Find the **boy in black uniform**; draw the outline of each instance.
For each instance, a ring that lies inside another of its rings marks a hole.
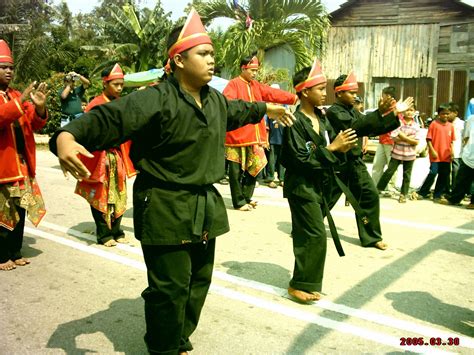
[[[277,117],[284,124],[292,125],[294,117],[281,106],[262,103],[250,103],[239,100],[228,101],[222,94],[206,85],[213,76],[214,56],[212,43],[197,13],[192,9],[183,28],[172,33],[168,43],[170,62],[173,73],[159,85],[135,92],[114,102],[98,106],[57,133],[50,141],[51,151],[57,152],[63,171],[81,179],[89,174],[76,155],[91,156],[88,151],[103,150],[132,139],[131,158],[139,173],[134,185],[134,234],[141,242],[148,275],[148,286],[142,294],[145,301],[145,315],[147,328],[145,340],[150,353],[169,354],[185,353],[193,348],[188,338],[195,329],[210,285],[214,260],[215,238],[229,230],[225,206],[222,197],[213,186],[224,174],[224,144],[226,131],[235,129],[249,123],[258,123],[264,114]]]
[[[380,100],[378,110],[370,113],[365,116],[353,108],[358,91],[357,80],[352,72],[350,75],[342,75],[334,82],[334,89],[336,97],[336,103],[329,108],[326,114],[329,121],[335,132],[351,128],[356,129],[359,137],[357,145],[346,153],[336,153],[341,162],[339,178],[347,185],[362,209],[364,217],[356,214],[359,237],[363,247],[374,247],[381,250],[387,249],[388,245],[382,241],[382,235],[380,223],[380,207],[379,194],[367,169],[362,159],[362,137],[382,134],[397,128],[400,124],[396,114],[396,110],[401,111],[407,108],[414,101],[410,97],[402,103],[396,104],[395,100],[388,98]],[[342,192],[336,185],[330,206],[335,205]],[[364,125],[363,129],[356,128]],[[334,133],[330,140],[334,139]]]
[[[327,139],[328,132],[331,128],[318,106],[323,105],[326,97],[326,79],[316,59],[312,68],[308,67],[303,69],[294,76],[293,83],[301,104],[295,114],[297,120],[291,128],[285,128],[282,147],[282,164],[286,167],[285,180],[283,192],[289,203],[292,219],[292,229],[293,249],[295,260],[293,275],[288,290],[289,295],[301,302],[319,301],[327,247],[326,240],[326,232],[323,219],[327,214],[330,219],[327,200],[330,196],[328,186],[333,183],[335,178],[334,169],[339,163],[333,151],[346,152],[357,144],[356,131],[348,129],[338,134],[330,145]]]

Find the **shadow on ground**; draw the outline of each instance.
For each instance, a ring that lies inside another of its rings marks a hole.
[[[101,311],[84,318],[75,320],[59,325],[50,338],[47,344],[47,348],[62,349],[68,354],[76,354],[97,353],[97,349],[103,348],[101,339],[98,338],[99,346],[94,346],[94,342],[87,341],[81,341],[81,336],[97,333],[102,333],[112,345],[115,352],[119,352],[129,354],[147,354],[146,347],[143,340],[143,336],[145,332],[145,325],[143,307],[143,301],[140,297],[135,299],[121,299],[113,301],[106,310]]]
[[[225,261],[222,265],[228,268],[227,273],[231,275],[262,283],[267,284],[286,289],[291,276],[290,271],[278,265],[269,263],[249,262]]]
[[[399,312],[406,314],[414,318],[429,322],[435,325],[441,324],[445,327],[453,331],[472,337],[474,336],[474,310],[449,304],[443,302],[429,293],[417,291],[409,291],[407,292],[394,292],[386,293],[385,296],[387,299],[392,300],[392,307]]]

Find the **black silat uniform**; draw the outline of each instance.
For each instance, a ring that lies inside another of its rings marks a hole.
[[[224,145],[226,132],[249,123],[258,123],[266,112],[265,103],[250,103],[239,100],[228,100],[216,90],[206,85],[201,90],[202,109],[198,106],[192,96],[182,90],[174,77],[170,76],[168,80],[154,87],[133,93],[113,102],[98,106],[62,129],[73,134],[78,142],[90,151],[103,150],[132,139],[131,158],[139,173],[134,184],[134,234],[141,242],[147,268],[149,285],[142,294],[145,301],[145,314],[147,329],[145,340],[151,353],[175,353],[192,349],[189,337],[195,329],[210,285],[214,259],[215,237],[229,231],[229,226],[225,207],[221,194],[211,185],[224,175]],[[56,152],[55,143],[58,132],[50,141],[51,151]]]
[[[400,123],[397,117],[391,112],[383,117],[378,110],[365,115],[356,110],[351,106],[347,106],[340,103],[336,103],[328,109],[326,115],[333,129],[332,136],[329,137],[332,142],[338,132],[350,128],[354,129],[359,137],[357,146],[346,153],[335,153],[341,163],[338,174],[342,181],[347,185],[362,209],[363,213],[366,218],[362,218],[356,215],[359,237],[363,247],[372,246],[377,242],[382,240],[382,235],[380,223],[380,204],[378,192],[369,173],[362,159],[362,137],[377,135],[388,132],[398,127]],[[336,188],[333,192],[330,204],[331,206],[335,205],[342,192],[340,189]]]

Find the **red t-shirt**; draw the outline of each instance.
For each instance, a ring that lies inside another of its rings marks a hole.
[[[451,162],[451,145],[455,138],[454,128],[450,122],[442,123],[438,121],[433,121],[430,125],[428,131],[426,139],[431,141],[432,145],[438,156],[436,160],[430,155],[430,162]]]
[[[393,145],[394,143],[394,142],[391,137],[391,132],[386,132],[388,133],[380,134],[379,137],[379,143],[382,144],[389,145]]]

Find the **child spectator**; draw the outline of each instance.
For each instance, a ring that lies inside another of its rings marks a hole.
[[[455,134],[455,139],[453,143],[454,158],[451,164],[451,175],[448,181],[448,192],[451,192],[454,187],[454,184],[461,160],[462,142],[463,138],[462,138],[464,127],[465,122],[458,117],[459,111],[459,106],[453,102],[450,102],[450,112],[448,120],[453,125]]]
[[[438,118],[430,124],[427,135],[427,142],[431,164],[429,172],[424,182],[417,193],[413,195],[415,199],[421,200],[428,197],[431,187],[437,175],[438,176],[433,196],[433,202],[439,202],[442,194],[447,189],[450,171],[450,166],[453,156],[453,143],[455,136],[453,125],[447,120],[450,113],[450,108],[449,104],[442,104],[437,108]]]
[[[403,164],[403,180],[399,199],[399,203],[405,203],[407,194],[408,193],[413,165],[416,158],[416,147],[418,143],[418,136],[420,128],[418,124],[413,119],[415,113],[415,109],[412,105],[404,114],[401,120],[401,126],[391,133],[391,137],[395,143],[391,154],[391,158],[387,169],[383,174],[378,183],[377,188],[380,193],[385,189],[388,183],[400,164]]]
[[[444,204],[457,205],[461,202],[465,195],[469,193],[471,187],[474,182],[474,118],[466,122],[463,134],[463,142],[464,144],[458,174],[457,173],[452,193],[447,199],[442,199],[440,202]],[[465,207],[469,209],[474,209],[474,195],[471,190],[470,204]]]

